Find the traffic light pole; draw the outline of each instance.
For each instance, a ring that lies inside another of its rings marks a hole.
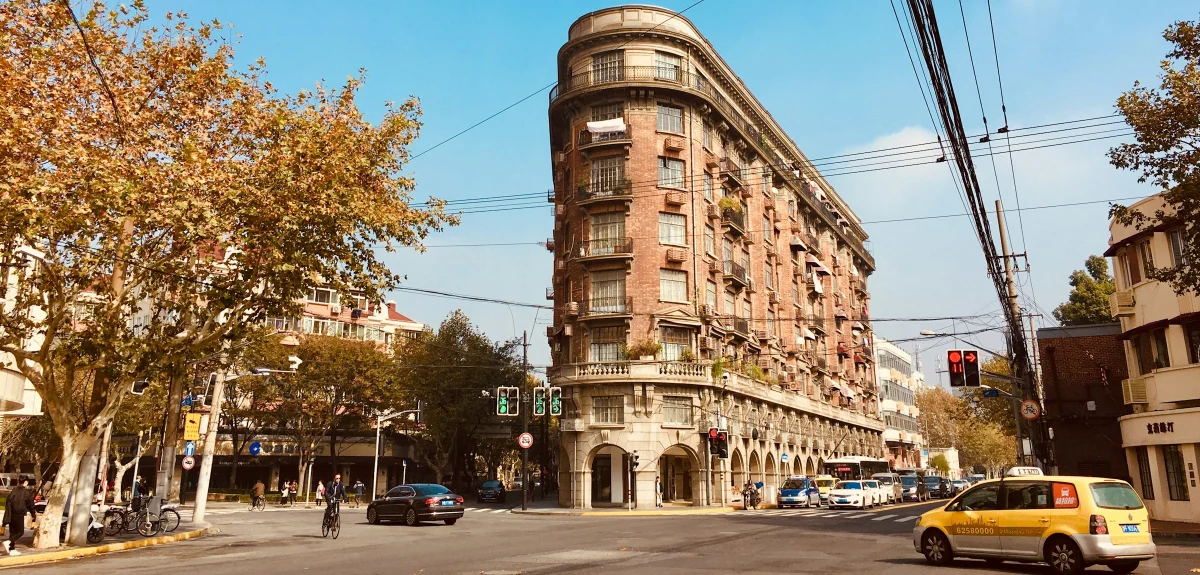
[[[528,347],[527,330],[523,334],[523,352],[521,376],[522,380],[520,388],[522,392],[520,397],[525,398],[529,398],[528,387],[528,378],[527,374],[528,364]],[[529,480],[527,468],[528,460],[528,449],[522,447],[522,463],[521,470],[522,482],[521,507],[523,511],[527,509],[527,494],[529,490]],[[525,406],[525,409],[521,409],[522,425],[523,433],[527,433],[529,428],[529,408],[532,406]]]

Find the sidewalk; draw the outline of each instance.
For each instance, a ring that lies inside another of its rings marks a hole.
[[[630,510],[626,507],[583,509],[575,509],[559,507],[557,499],[533,501],[527,504],[527,510],[521,510],[519,504],[510,511],[514,514],[553,516],[615,517],[656,516],[699,515],[734,511],[735,507],[717,506],[667,506],[656,508]]]
[[[1200,524],[1183,522],[1155,520],[1151,518],[1150,523],[1150,532],[1155,540],[1165,539],[1186,540],[1200,541]]]
[[[190,523],[181,523],[175,531],[154,537],[143,537],[135,532],[124,532],[114,536],[106,536],[99,544],[80,547],[63,547],[41,550],[31,548],[35,529],[27,529],[16,546],[21,555],[13,556],[0,555],[0,569],[71,559],[111,552],[165,544],[220,533],[219,529],[207,523],[196,524]]]

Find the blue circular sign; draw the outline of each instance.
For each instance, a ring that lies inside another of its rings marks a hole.
[[[784,463],[788,462],[788,458],[789,458],[788,454],[785,453],[780,455],[780,461]]]
[[[257,455],[261,452],[262,448],[260,443],[256,441],[251,443],[249,447],[249,451],[251,455]]]

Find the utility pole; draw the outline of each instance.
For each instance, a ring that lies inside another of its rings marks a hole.
[[[218,371],[210,402],[209,423],[205,439],[196,491],[194,496],[193,523],[200,523],[204,521],[207,497],[216,447],[224,384],[227,373],[223,370]]]
[[[527,374],[528,364],[528,345],[527,331],[523,331],[523,352],[521,376],[522,378],[521,389],[522,403],[528,403],[530,393]],[[522,483],[522,496],[521,505],[523,511],[527,509],[527,494],[529,490],[529,479],[527,470],[528,458],[528,449],[522,448],[522,465],[521,469]],[[529,426],[529,411],[530,405],[521,406],[522,428],[523,433],[527,433]]]
[[[1017,333],[1010,333],[1010,338],[1017,338],[1024,329],[1020,321],[1022,315],[1019,308],[1013,273],[1012,260],[1014,256],[1010,252],[1001,199],[996,201],[997,224],[1001,243],[1001,255],[1005,271],[1005,280],[1011,317],[1017,318],[1015,326],[1009,327]],[[1034,389],[1032,378],[1033,369],[1031,358],[1034,351],[1028,350],[1023,358],[1019,358],[1014,354],[1010,354],[1014,361],[1013,375],[1018,376],[1023,399],[1033,397],[1036,401],[1040,396]],[[1036,424],[1030,421],[1028,432],[1023,435],[1033,444],[1035,435],[1033,431]],[[1023,442],[1019,442],[1017,457],[1019,462],[1024,463]],[[1022,421],[1019,416],[1015,419],[1018,425],[1017,432],[1018,439],[1022,436]],[[1019,411],[1019,404],[1014,403],[1014,409]],[[1031,455],[1036,463],[1036,451]],[[1020,359],[1024,359],[1024,365],[1020,364]]]

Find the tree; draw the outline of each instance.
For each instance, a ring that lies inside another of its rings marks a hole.
[[[998,475],[1002,470],[1015,464],[1016,460],[1015,436],[1004,432],[998,425],[973,419],[964,428],[960,436],[959,453],[961,465],[968,468],[981,467],[985,469],[993,476]]]
[[[1021,396],[1021,392],[1009,380],[987,375],[990,373],[1005,376],[1011,376],[1010,364],[1006,358],[994,356],[981,365],[981,382],[985,385],[995,388],[1001,392],[1000,397],[984,397],[984,388],[963,388],[962,397],[968,411],[974,419],[996,425],[1006,434],[1015,435],[1016,431],[1015,426],[1013,402],[1005,393]]]
[[[38,485],[42,480],[42,476],[61,450],[61,444],[50,417],[45,415],[31,417],[19,418],[4,418],[2,425],[3,440],[0,444],[0,451],[6,459],[18,464],[31,463],[34,468],[34,474],[38,479]]]
[[[948,474],[950,467],[947,459],[945,455],[940,453],[933,456],[929,461],[930,466],[938,470],[940,474],[944,476]]]
[[[260,429],[271,421],[270,409],[275,405],[278,398],[278,387],[271,378],[248,375],[255,368],[287,365],[287,356],[291,353],[276,339],[277,335],[271,328],[263,328],[248,336],[246,347],[237,354],[232,364],[232,374],[225,379],[223,391],[222,412],[222,425],[231,436],[231,468],[227,486],[232,489],[236,487],[238,464],[242,454],[255,439]]]
[[[926,446],[942,448],[955,446],[960,422],[968,418],[966,406],[961,400],[940,387],[930,387],[917,392],[916,403],[919,410],[918,422]]]
[[[190,374],[189,366],[243,336],[240,330],[272,315],[293,315],[297,299],[322,282],[347,295],[354,288],[374,302],[401,280],[377,258],[378,248],[417,247],[430,232],[457,222],[436,198],[418,209],[409,205],[415,182],[402,174],[408,147],[419,132],[420,107],[416,99],[388,107],[377,125],[364,120],[354,99],[365,78],[351,78],[341,87],[280,95],[268,81],[261,60],[244,71],[233,69],[233,48],[216,38],[220,22],[191,27],[184,16],[168,13],[165,27],[151,26],[141,1],[109,11],[98,2],[76,20],[70,3],[51,0],[14,0],[0,4],[0,205],[0,247],[20,263],[14,271],[19,288],[0,316],[0,346],[40,395],[61,441],[60,465],[36,539],[36,547],[56,547],[64,502],[76,483],[83,457],[113,418],[132,381],[148,377],[178,385]]]
[[[1176,292],[1200,292],[1200,227],[1193,224],[1200,219],[1200,26],[1197,22],[1177,21],[1165,30],[1163,36],[1173,47],[1161,63],[1160,86],[1156,89],[1143,87],[1140,82],[1119,97],[1116,106],[1134,132],[1135,142],[1118,145],[1109,151],[1110,162],[1117,168],[1140,172],[1139,182],[1148,182],[1162,190],[1167,209],[1146,213],[1115,204],[1109,212],[1118,222],[1140,230],[1162,225],[1180,225],[1182,232],[1182,260],[1153,270],[1150,277],[1170,283]]]
[[[1052,313],[1059,323],[1066,326],[1106,323],[1113,321],[1109,305],[1109,297],[1117,290],[1114,281],[1108,270],[1108,261],[1101,256],[1093,255],[1088,257],[1085,264],[1086,271],[1078,269],[1072,273],[1069,280],[1072,289],[1068,301],[1055,308]]]

